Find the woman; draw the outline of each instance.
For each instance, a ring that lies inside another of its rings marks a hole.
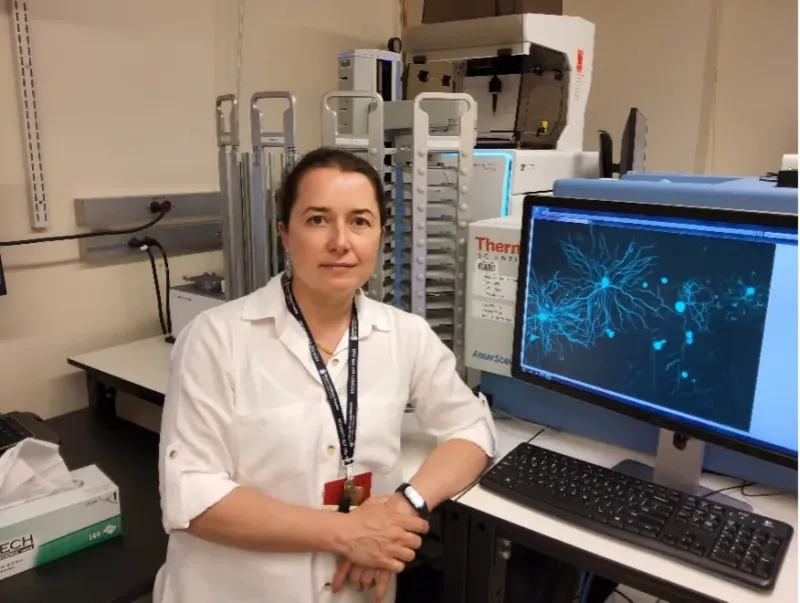
[[[394,578],[414,556],[428,527],[425,514],[476,480],[495,451],[495,431],[489,412],[457,375],[454,356],[423,319],[372,300],[360,293],[379,259],[387,215],[381,178],[366,161],[340,150],[321,148],[306,155],[286,177],[280,200],[280,236],[292,266],[291,277],[279,275],[257,292],[201,314],[182,333],[175,345],[161,431],[160,477],[164,526],[170,535],[167,559],[155,584],[154,603],[309,603],[329,601],[355,602],[394,599]],[[411,400],[422,428],[440,441],[408,485],[401,485],[400,435],[404,409]]]

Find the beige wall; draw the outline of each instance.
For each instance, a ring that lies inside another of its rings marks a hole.
[[[43,235],[74,233],[73,197],[206,190],[217,187],[212,108],[215,95],[236,90],[236,54],[239,17],[237,0],[75,0],[30,2],[44,151],[52,228]],[[755,173],[776,168],[782,153],[797,151],[797,8],[794,0],[770,0],[768,10],[749,0],[677,0],[667,5],[637,0],[565,0],[566,13],[587,17],[597,24],[594,84],[587,113],[586,148],[595,148],[597,128],[620,132],[629,106],[636,105],[647,114],[650,126],[649,163],[650,169]],[[143,261],[103,267],[82,265],[77,259],[77,242],[64,242],[1,250],[11,294],[0,300],[0,412],[20,407],[50,416],[85,404],[83,378],[65,364],[67,355],[158,334],[149,266]],[[281,3],[248,0],[245,10],[241,94],[244,99],[257,89],[289,89],[298,96],[300,148],[310,148],[319,142],[319,98],[336,85],[336,53],[352,48],[377,46],[399,31],[397,4],[394,0],[352,0],[345,4],[308,0]],[[37,236],[28,226],[24,159],[6,2],[0,4],[0,240]],[[221,268],[218,253],[174,259],[170,264],[176,277]],[[420,22],[421,0],[409,2],[409,23]]]
[[[710,125],[708,171],[716,173],[739,174],[761,174],[778,169],[781,155],[785,153],[797,153],[798,131],[798,41],[797,37],[798,7],[797,0],[772,0],[757,2],[746,0],[723,0],[720,16],[720,31],[717,67],[717,86],[715,108]]]
[[[26,200],[26,176],[7,3],[0,3],[0,240],[74,233],[73,197],[211,190],[218,188],[213,113],[214,96],[235,89],[235,52],[238,27],[237,0],[44,0],[29,2],[51,221],[49,232],[31,233]],[[49,417],[86,404],[82,375],[65,363],[69,355],[158,334],[152,281],[146,260],[104,267],[87,266],[79,262],[76,241],[1,249],[10,295],[0,298],[0,412],[25,408]],[[299,98],[301,149],[318,143],[319,98],[336,84],[336,53],[349,49],[383,43],[399,29],[394,0],[352,0],[345,5],[314,0],[282,2],[247,1],[242,94],[258,89],[291,89]],[[221,268],[219,254],[175,258],[169,263],[175,278]]]

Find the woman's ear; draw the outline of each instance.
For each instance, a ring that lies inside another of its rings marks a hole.
[[[283,222],[278,222],[277,228],[284,250],[288,253],[288,243],[287,239],[288,235],[288,231],[286,227]]]

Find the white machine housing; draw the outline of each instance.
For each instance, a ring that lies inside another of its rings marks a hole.
[[[386,102],[402,100],[402,54],[376,49],[358,49],[338,54],[338,74],[339,80],[338,91],[375,92]],[[366,134],[368,129],[367,119],[369,100],[362,98],[351,99],[341,98],[339,102],[338,112],[339,116],[339,133],[349,135],[362,136]]]
[[[447,62],[453,65],[453,91],[468,93],[478,101],[478,140],[474,153],[475,167],[469,195],[473,221],[521,212],[524,195],[552,190],[555,180],[572,177],[597,178],[600,172],[599,153],[583,151],[585,115],[592,79],[595,26],[580,17],[532,14],[525,14],[422,25],[408,28],[403,36],[407,55],[413,58],[416,67],[434,62]],[[500,70],[522,72],[500,75],[503,90],[497,96],[497,112],[493,113],[489,85],[492,75],[484,75],[486,61],[508,56],[517,57],[515,65],[500,66]]]
[[[512,216],[483,220],[470,224],[467,248],[467,280],[465,338],[465,366],[470,369],[511,377],[511,370],[519,263],[521,244],[521,213]]]
[[[177,338],[181,331],[198,315],[204,311],[225,303],[225,295],[221,293],[203,291],[192,284],[170,287],[168,295],[170,300],[170,312],[172,323],[172,335]]]
[[[782,159],[781,170],[798,170],[798,154],[783,154]]]
[[[582,150],[586,110],[592,79],[595,28],[593,23],[578,17],[553,15],[525,14],[421,25],[408,28],[403,36],[406,53],[416,64],[443,61],[454,65],[454,91],[469,93],[478,103],[479,143],[492,140],[503,143],[503,134],[516,134],[517,140],[507,139],[508,147],[541,148],[564,150]],[[503,89],[497,96],[497,111],[493,113],[489,82],[492,78],[479,64],[499,59],[497,70],[508,73],[499,75]],[[560,125],[545,117],[549,114],[565,121]]]

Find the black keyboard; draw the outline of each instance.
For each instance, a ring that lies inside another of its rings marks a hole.
[[[8,415],[0,415],[0,455],[6,450],[14,446],[21,441],[33,435],[25,426],[12,416]]]
[[[568,521],[579,526],[638,545],[757,590],[772,590],[793,534],[793,529],[790,525],[697,496],[693,496],[523,442],[482,477],[480,483],[484,488],[528,507]]]

